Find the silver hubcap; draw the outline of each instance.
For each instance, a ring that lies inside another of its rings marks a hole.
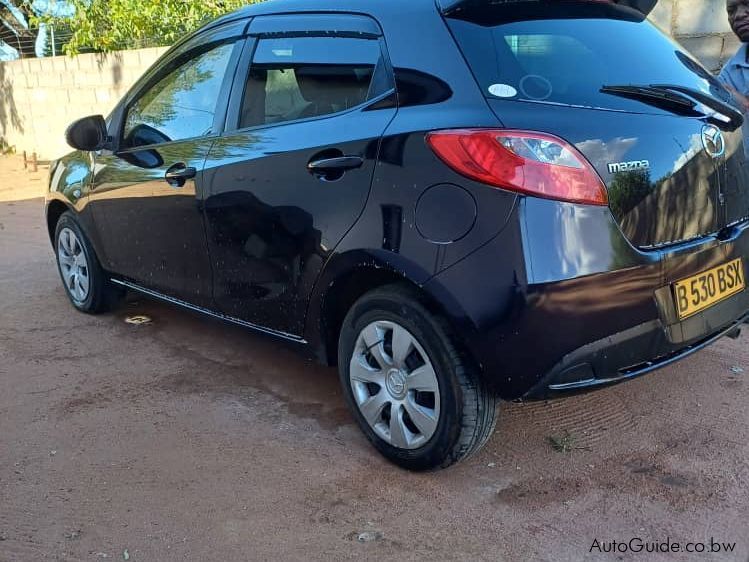
[[[409,331],[394,322],[381,321],[370,324],[362,330],[358,337],[349,370],[350,383],[356,403],[363,417],[378,436],[394,447],[405,449],[416,449],[426,444],[436,431],[440,414],[440,400],[438,380],[433,366],[423,348]]]
[[[80,241],[74,232],[70,228],[65,228],[61,230],[58,241],[58,259],[63,280],[70,294],[75,301],[79,303],[85,301],[89,293],[90,287],[89,268],[87,263],[86,256]]]

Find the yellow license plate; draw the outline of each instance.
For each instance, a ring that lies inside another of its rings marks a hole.
[[[745,286],[745,275],[743,262],[740,258],[689,278],[676,282],[673,287],[677,311],[680,319],[684,319],[708,308],[723,300],[744,290]]]

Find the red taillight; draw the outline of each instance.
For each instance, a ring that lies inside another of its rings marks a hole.
[[[578,150],[562,139],[545,133],[496,129],[439,130],[426,136],[428,146],[449,166],[462,175],[489,185],[534,196],[570,202],[608,206],[608,200],[606,188],[597,172]]]

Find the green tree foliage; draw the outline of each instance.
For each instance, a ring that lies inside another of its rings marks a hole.
[[[620,217],[626,215],[654,191],[649,170],[635,170],[637,171],[621,172],[617,173],[613,178],[609,192],[610,206],[614,215]]]
[[[70,0],[76,9],[74,17],[51,21],[56,24],[61,23],[71,28],[73,35],[64,48],[67,54],[76,54],[82,51],[93,51],[106,52],[132,48],[171,45],[186,34],[196,29],[204,22],[259,0]]]

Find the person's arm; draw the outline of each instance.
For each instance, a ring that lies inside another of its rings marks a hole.
[[[725,68],[718,77],[718,79],[732,94],[741,105],[744,113],[749,112],[749,97],[743,93],[739,91],[730,73]]]

